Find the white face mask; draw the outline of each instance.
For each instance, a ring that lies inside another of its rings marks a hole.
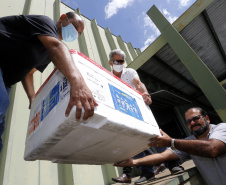
[[[123,70],[124,66],[125,65],[119,65],[113,64],[113,69],[117,72],[121,72]]]

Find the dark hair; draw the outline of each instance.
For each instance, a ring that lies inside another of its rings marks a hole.
[[[188,111],[192,109],[196,109],[200,111],[201,115],[206,116],[207,114],[205,110],[199,107],[191,107],[193,108],[189,108],[185,113],[185,115],[186,115]]]
[[[76,18],[76,13],[74,12],[67,12],[66,14],[69,20],[71,17],[72,19]]]

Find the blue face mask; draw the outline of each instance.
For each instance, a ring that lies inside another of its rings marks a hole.
[[[70,24],[65,27],[62,26],[62,25],[61,23],[62,28],[62,37],[64,41],[69,42],[73,42],[76,38],[77,40],[78,34],[78,32],[75,28],[71,22]]]

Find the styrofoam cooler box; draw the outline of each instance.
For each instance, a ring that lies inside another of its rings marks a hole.
[[[65,118],[65,113],[70,97],[70,84],[60,71],[55,69],[36,94],[36,97],[32,103],[27,133],[24,159],[28,161],[39,160],[49,160],[53,162],[60,163],[89,164],[102,164],[118,162],[133,156],[148,148],[149,138],[160,135],[159,128],[153,115],[149,107],[144,102],[141,94],[137,91],[105,69],[81,53],[75,50],[71,50],[73,59],[77,67],[80,71],[85,81],[99,105],[95,109],[94,116],[85,121],[76,121],[75,116],[76,107],[73,108],[69,116]]]

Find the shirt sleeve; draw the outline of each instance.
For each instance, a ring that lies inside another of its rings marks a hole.
[[[44,64],[42,65],[35,68],[42,73],[48,65],[49,64]]]
[[[221,141],[225,143],[226,143],[226,123],[221,123],[219,124],[215,127],[213,131],[210,135],[209,139],[216,139]]]
[[[168,148],[168,149],[178,156],[180,160],[180,163],[183,163],[188,160],[192,158],[191,157],[188,153],[181,151],[177,150],[173,150],[170,148]]]
[[[54,37],[58,39],[58,35],[57,31],[56,24],[53,20],[46,16],[40,15],[26,15],[24,17],[29,26],[31,36],[40,35],[45,35]]]
[[[191,159],[191,155],[187,153],[176,149],[177,150],[173,150],[169,147],[168,149],[172,151],[174,153],[179,157],[181,163],[182,163],[190,159]],[[196,139],[194,135],[192,135],[190,136],[185,138],[185,140],[195,140]]]
[[[132,79],[137,78],[139,79],[139,75],[138,74],[134,69],[130,68],[128,68],[129,72],[130,79],[134,80]]]

